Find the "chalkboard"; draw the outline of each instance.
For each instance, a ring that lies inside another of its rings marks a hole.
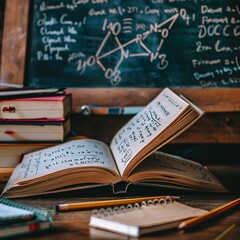
[[[240,0],[132,0],[35,0],[31,1],[29,27],[26,77],[28,86],[35,87],[50,87],[54,86],[79,88],[83,87],[101,87],[105,88],[112,87],[151,87],[195,87],[199,88],[232,87],[240,87]]]

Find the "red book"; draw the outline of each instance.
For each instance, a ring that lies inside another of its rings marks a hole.
[[[20,119],[14,120],[0,120],[0,142],[38,142],[42,141],[47,142],[62,142],[69,133],[71,129],[70,120],[69,118],[65,119],[66,118],[60,118],[58,119],[38,119],[28,120],[30,119],[24,120]]]
[[[71,110],[71,103],[72,97],[70,93],[66,94],[53,96],[31,97],[18,98],[8,99],[0,99],[0,119],[44,119],[44,118],[48,119],[63,118],[70,114]]]

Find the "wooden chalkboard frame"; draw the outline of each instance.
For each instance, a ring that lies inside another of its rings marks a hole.
[[[24,74],[27,42],[29,7],[31,0],[6,0],[6,7],[5,14],[3,40],[2,44],[1,69],[1,80],[3,86],[6,83],[19,86],[24,86]],[[78,88],[66,89],[73,93],[73,112],[79,112],[82,105],[96,103],[108,106],[140,106],[144,105],[148,102],[162,90],[159,88]],[[175,88],[174,91],[184,94],[195,102],[207,112],[240,112],[240,88]]]

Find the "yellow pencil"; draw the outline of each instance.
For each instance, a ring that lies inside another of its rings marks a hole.
[[[212,210],[200,216],[187,220],[184,221],[177,227],[181,230],[186,230],[194,227],[197,226],[197,225],[207,221],[215,216],[216,216],[225,212],[231,209],[236,206],[240,205],[240,198],[237,199],[219,207]]]
[[[60,212],[65,211],[79,210],[90,209],[94,208],[107,207],[121,205],[125,205],[129,204],[140,203],[144,201],[154,200],[157,199],[166,198],[168,197],[172,199],[173,200],[177,200],[181,197],[175,196],[152,196],[150,197],[130,198],[125,198],[114,200],[109,200],[95,201],[85,202],[75,203],[63,204],[55,205],[55,210]]]

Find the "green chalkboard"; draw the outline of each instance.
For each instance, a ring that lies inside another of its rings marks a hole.
[[[240,4],[238,0],[134,0],[128,1],[122,0],[31,0],[28,43],[26,81],[28,86],[35,87],[50,87],[54,86],[79,88],[84,87],[148,87],[197,87],[201,88],[230,87],[240,87]]]

